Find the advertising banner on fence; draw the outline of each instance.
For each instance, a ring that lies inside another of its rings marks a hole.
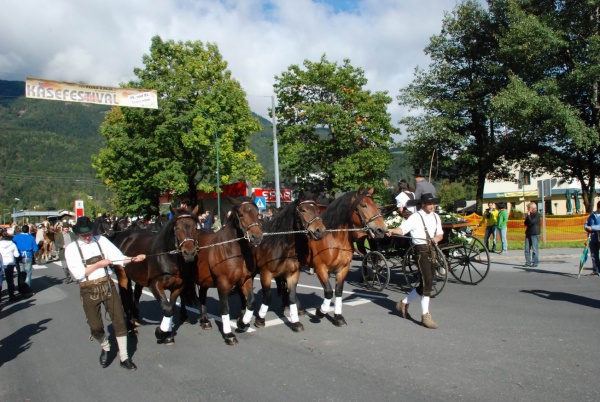
[[[54,81],[35,78],[27,78],[25,90],[27,98],[50,100],[55,100],[68,102],[89,103],[113,106],[135,107],[142,108],[157,109],[157,94],[155,90],[151,90],[132,88],[119,88],[73,83]]]

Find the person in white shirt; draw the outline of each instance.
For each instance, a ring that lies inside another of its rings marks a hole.
[[[92,337],[99,341],[102,347],[100,358],[100,365],[104,368],[109,365],[108,356],[110,349],[110,344],[105,332],[100,306],[103,304],[111,319],[118,345],[120,358],[120,366],[129,370],[137,370],[136,366],[128,355],[127,346],[127,329],[120,297],[115,285],[111,278],[109,266],[115,263],[123,266],[131,262],[143,261],[146,257],[143,253],[135,257],[127,257],[108,239],[100,235],[94,236],[92,232],[92,223],[89,218],[84,216],[77,219],[77,223],[72,229],[79,238],[67,246],[65,250],[65,257],[68,268],[73,279],[79,282],[81,299]]]
[[[409,214],[404,211],[412,213],[416,212],[416,206],[407,206],[408,202],[415,199],[415,195],[411,188],[406,180],[403,179],[398,182],[399,194],[395,197],[397,206],[397,212],[403,216],[407,217]]]
[[[443,231],[440,217],[434,212],[435,205],[439,203],[439,199],[435,198],[433,194],[427,193],[422,195],[420,199],[413,201],[408,204],[421,204],[421,209],[403,221],[400,227],[389,230],[387,234],[389,236],[394,234],[403,235],[410,233],[417,252],[418,266],[421,273],[420,283],[416,288],[411,291],[407,297],[397,303],[396,307],[400,312],[403,318],[407,319],[411,318],[408,312],[408,305],[419,298],[422,310],[422,315],[421,324],[427,328],[435,329],[440,326],[433,320],[429,311],[430,296],[435,272],[435,264],[432,258],[432,246],[442,240],[443,236]]]

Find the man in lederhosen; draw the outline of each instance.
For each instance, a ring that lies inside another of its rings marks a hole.
[[[430,296],[435,272],[435,257],[437,256],[432,246],[443,239],[443,232],[440,217],[434,212],[435,205],[439,203],[439,199],[435,198],[433,194],[427,193],[422,195],[420,199],[410,200],[409,204],[415,203],[421,205],[421,209],[403,221],[400,227],[388,230],[387,235],[397,234],[401,235],[410,233],[417,252],[418,267],[421,273],[420,281],[418,286],[410,292],[406,298],[398,302],[396,306],[403,318],[407,319],[411,318],[408,312],[409,304],[419,298],[422,310],[422,315],[421,324],[427,328],[436,329],[439,325],[433,320],[429,311]]]
[[[128,356],[127,345],[127,328],[125,322],[124,313],[119,294],[114,283],[110,277],[110,272],[109,266],[117,262],[120,266],[131,262],[144,261],[145,255],[141,254],[135,257],[127,257],[111,242],[106,238],[100,235],[94,236],[92,232],[92,223],[88,217],[79,217],[73,230],[79,238],[67,246],[65,250],[65,257],[67,265],[73,279],[79,281],[80,295],[87,321],[91,331],[91,336],[100,342],[102,349],[100,357],[100,365],[104,368],[108,366],[108,354],[110,350],[110,343],[106,334],[101,314],[101,305],[104,304],[105,309],[110,315],[118,346],[120,358],[120,366],[129,370],[137,370],[136,366]]]

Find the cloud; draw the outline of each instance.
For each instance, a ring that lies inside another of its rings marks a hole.
[[[305,59],[316,61],[325,53],[330,61],[342,62],[347,57],[353,66],[363,68],[369,81],[368,90],[387,91],[395,99],[389,109],[394,125],[405,113],[395,101],[398,90],[410,82],[415,66],[427,67],[428,61],[423,51],[431,36],[439,33],[444,12],[454,9],[456,0],[207,0],[114,0],[92,1],[70,0],[4,0],[0,24],[0,79],[24,80],[27,76],[50,79],[113,86],[134,79],[133,68],[142,67],[142,55],[148,52],[152,36],[159,34],[164,40],[197,40],[216,43],[234,76],[246,91],[252,110],[266,117],[275,76],[280,74],[293,64],[301,64]]]

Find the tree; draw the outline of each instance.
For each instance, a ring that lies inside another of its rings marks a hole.
[[[197,205],[197,190],[213,191],[218,170],[222,185],[242,179],[256,181],[264,174],[255,154],[249,150],[249,136],[260,129],[257,119],[252,116],[240,84],[233,79],[216,45],[212,43],[163,41],[158,35],[152,39],[150,54],[143,56],[144,69],[137,68],[133,71],[139,80],[126,84],[131,87],[157,90],[159,110],[114,107],[107,115],[100,129],[105,138],[104,148],[94,157],[94,167],[99,171],[99,175],[117,194],[120,213],[158,214],[158,196],[165,191],[173,191],[176,197],[187,199],[191,205]],[[219,165],[216,164],[217,148],[219,153]]]
[[[492,100],[498,114],[508,127],[506,138],[506,160],[517,162],[531,172],[548,172],[568,182],[576,177],[582,185],[582,193],[588,213],[594,209],[595,182],[600,173],[600,122],[598,84],[600,73],[600,0],[564,0],[542,1],[519,0],[515,1],[494,1],[492,9],[505,8],[510,22],[500,38],[500,55],[512,73],[509,86]]]
[[[402,119],[400,123],[405,125],[408,136],[405,146],[414,167],[430,167],[431,159],[435,157],[436,177],[441,180],[447,178],[456,181],[471,181],[477,183],[476,198],[481,206],[486,178],[506,177],[509,169],[499,160],[501,153],[497,143],[503,129],[494,119],[492,112],[491,96],[497,93],[506,85],[506,75],[497,57],[497,35],[499,23],[476,1],[469,0],[457,5],[453,12],[445,16],[440,34],[432,37],[424,52],[432,59],[428,70],[416,68],[414,81],[405,88],[401,89],[398,98],[399,104],[421,112]]]
[[[280,147],[283,174],[289,177],[296,177],[301,187],[314,193],[327,193],[332,198],[336,192],[355,190],[362,185],[381,185],[381,180],[392,160],[389,149],[393,143],[391,135],[399,131],[390,124],[391,118],[385,107],[393,100],[384,92],[373,92],[363,88],[368,83],[361,69],[353,67],[347,59],[341,65],[329,62],[324,54],[318,62],[304,61],[303,68],[295,64],[276,78],[274,89],[278,99],[276,114],[278,121],[278,143]]]

